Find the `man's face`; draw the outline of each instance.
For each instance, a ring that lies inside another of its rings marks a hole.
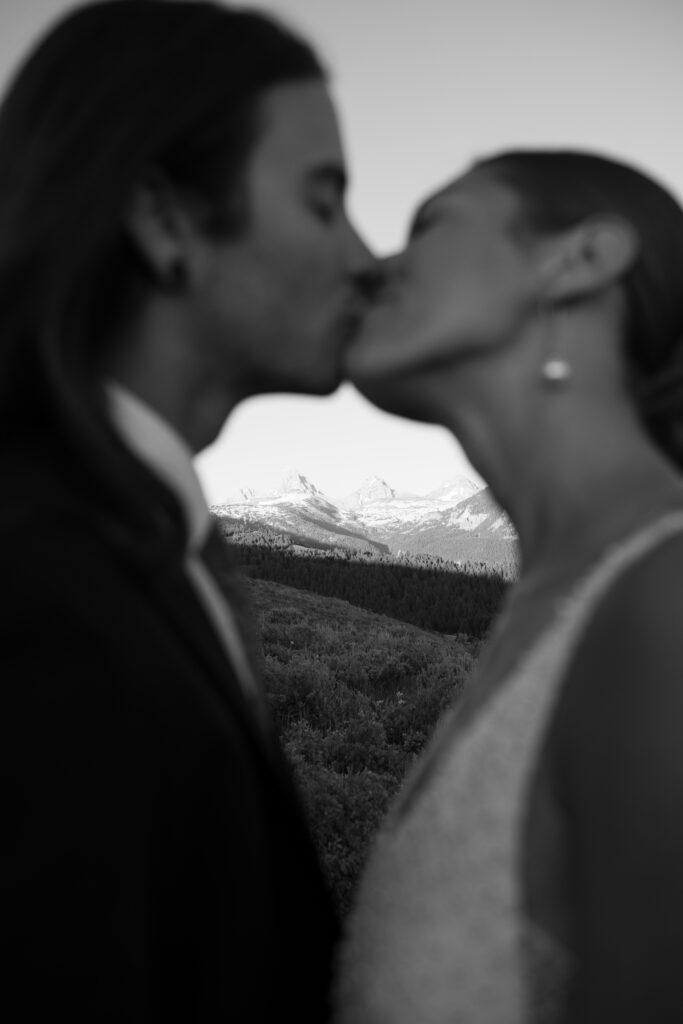
[[[349,222],[344,209],[345,167],[336,118],[327,90],[321,82],[308,80],[272,88],[258,104],[259,133],[244,169],[246,223],[239,236],[205,240],[195,309],[200,335],[208,345],[218,373],[225,373],[238,398],[267,391],[291,391],[324,394],[334,390],[341,381],[344,349],[364,309],[362,282],[375,263]]]

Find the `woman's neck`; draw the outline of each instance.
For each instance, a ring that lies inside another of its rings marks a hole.
[[[683,476],[648,438],[627,401],[582,407],[573,397],[563,407],[561,403],[514,414],[504,423],[499,411],[481,403],[469,411],[461,406],[453,430],[473,466],[489,484],[496,499],[508,513],[518,533],[523,574],[568,573],[590,563],[610,544],[667,510],[683,506]]]

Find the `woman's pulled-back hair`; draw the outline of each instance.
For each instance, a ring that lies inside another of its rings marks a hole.
[[[113,329],[126,321],[152,281],[123,228],[123,214],[134,184],[157,173],[199,205],[207,232],[238,232],[247,214],[239,200],[242,170],[258,131],[257,102],[264,92],[280,83],[325,76],[319,61],[307,45],[268,16],[201,0],[102,0],[74,10],[48,34],[17,73],[0,109],[0,422],[15,426],[41,420],[64,441],[130,532],[148,536],[150,559],[183,541],[177,501],[123,446],[109,424],[96,368]]]
[[[624,349],[629,384],[644,422],[657,443],[679,466],[683,466],[683,209],[665,189],[643,173],[627,165],[602,156],[576,151],[528,151],[509,151],[477,162],[475,169],[490,172],[520,197],[524,225],[539,233],[562,231],[591,216],[603,213],[619,214],[633,226],[639,238],[639,255],[622,280],[627,300],[627,326]]]

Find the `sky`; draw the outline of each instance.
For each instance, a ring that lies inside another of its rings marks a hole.
[[[276,14],[311,40],[329,69],[350,171],[348,209],[356,225],[377,255],[387,255],[401,246],[412,210],[422,198],[466,168],[472,160],[508,147],[582,147],[625,159],[653,175],[683,202],[683,0],[272,0],[251,5]],[[347,383],[327,398],[280,395],[254,398],[237,406],[216,442],[197,457],[196,465],[209,502],[218,503],[242,488],[273,489],[290,469],[297,469],[329,497],[345,497],[369,477],[378,476],[400,491],[422,494],[459,475],[481,482],[454,439],[443,428],[410,422],[376,410]],[[73,4],[62,0],[0,0],[0,85],[46,26]]]

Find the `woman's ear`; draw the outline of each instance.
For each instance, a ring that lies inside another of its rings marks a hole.
[[[568,302],[594,295],[612,285],[624,275],[637,259],[640,245],[637,233],[628,220],[616,214],[601,214],[589,218],[554,239],[551,244],[554,253],[543,262],[541,269],[541,282],[544,296],[555,303]]]
[[[124,226],[132,243],[155,280],[163,287],[176,291],[185,278],[188,246],[193,226],[188,212],[172,185],[160,174],[150,174],[136,183],[130,192],[124,214]]]

